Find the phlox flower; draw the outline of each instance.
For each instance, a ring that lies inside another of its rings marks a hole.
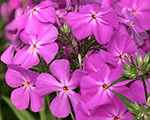
[[[21,67],[29,68],[33,66],[33,65],[37,65],[39,63],[39,59],[37,54],[41,55],[43,58],[47,63],[47,64],[54,58],[57,53],[58,49],[58,47],[57,43],[53,42],[56,40],[58,33],[57,29],[51,24],[45,26],[41,26],[41,29],[39,29],[39,34],[38,36],[34,35],[29,35],[24,31],[23,30],[20,34],[20,38],[25,44],[25,46],[21,49],[18,50],[13,59],[13,63],[16,64],[20,64],[23,66]]]
[[[115,9],[117,9],[120,13],[124,7],[125,8],[131,13],[135,20],[135,25],[136,25],[142,29],[145,30],[149,30],[150,28],[150,5],[149,7],[150,1],[148,0],[122,0],[116,3],[118,4],[115,4]]]
[[[68,13],[66,20],[68,26],[72,27],[72,32],[75,37],[79,40],[83,39],[83,38],[87,37],[93,33],[97,41],[101,44],[105,44],[109,41],[111,36],[113,32],[113,27],[117,28],[118,26],[118,17],[112,9],[105,9],[95,4],[90,5],[89,3],[82,8],[80,10],[77,14],[77,12],[72,12]]]
[[[94,108],[91,112],[90,115],[89,119],[87,120],[131,120],[135,117],[128,111],[127,110],[127,109],[125,105],[123,103],[119,98],[115,96],[112,100],[107,103]]]
[[[37,35],[38,34],[38,30],[41,26],[41,24],[46,23],[54,23],[56,20],[56,12],[54,8],[53,9],[52,4],[54,3],[49,0],[45,0],[47,1],[43,1],[32,9],[30,10],[26,13],[22,15],[17,18],[17,23],[18,21],[17,27],[19,30],[25,28],[26,33],[34,35]]]
[[[104,104],[105,103],[109,101],[110,101],[111,97],[112,99],[114,95],[112,91],[110,90],[120,91],[126,88],[124,86],[127,82],[129,81],[127,81],[120,83],[117,84],[111,87],[106,90],[105,89],[114,81],[121,77],[121,70],[117,68],[115,69],[110,70],[109,66],[105,64],[101,68],[98,72],[93,72],[86,76],[82,77],[81,82],[80,80],[80,85],[81,95],[83,96],[85,103],[86,101],[87,108],[91,110],[92,109],[98,105]]]
[[[41,73],[37,79],[36,87],[39,95],[43,96],[49,94],[53,92],[59,91],[59,93],[50,104],[50,109],[53,115],[59,118],[63,118],[69,115],[69,114],[71,110],[69,103],[68,96],[71,101],[71,102],[75,112],[76,108],[77,103],[81,100],[81,95],[72,90],[79,86],[79,82],[81,78],[84,74],[81,70],[78,70],[74,71],[70,76],[70,68],[69,61],[68,61],[64,59],[60,60],[56,60],[50,65],[50,69],[51,73],[60,81],[57,81],[54,77],[47,73]]]
[[[8,69],[6,73],[6,83],[11,87],[16,88],[18,88],[13,91],[12,90],[11,96],[11,100],[15,107],[20,110],[23,110],[27,108],[29,104],[30,99],[31,99],[31,103],[30,103],[32,111],[37,112],[42,108],[42,104],[44,99],[44,97],[40,97],[37,93],[35,88],[36,78],[38,77],[38,73],[28,70],[25,69],[19,66],[13,65],[8,65]]]
[[[131,14],[126,8],[123,8],[122,11],[122,17],[119,17],[119,21],[122,25],[123,24],[127,26],[127,31],[128,33],[131,37],[136,43],[137,46],[141,46],[144,42],[145,41],[143,40],[148,38],[148,35],[146,31],[142,29],[138,26],[135,24],[135,19]]]
[[[136,47],[135,43],[131,38],[131,37],[127,35],[123,35],[119,37],[120,38],[115,39],[116,37],[111,40],[108,45],[107,50],[109,52],[103,51],[105,50],[100,50],[101,55],[104,60],[109,63],[115,66],[116,67],[121,67],[121,66],[123,62],[128,63],[128,61],[126,57],[125,56],[126,53],[130,55],[134,53],[136,49]]]

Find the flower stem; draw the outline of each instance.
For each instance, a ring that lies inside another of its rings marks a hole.
[[[143,77],[142,76],[142,80],[144,88],[146,101],[147,101],[148,96],[147,91],[147,89],[145,81]]]
[[[72,112],[72,110],[70,113],[72,120],[75,120],[74,116]]]

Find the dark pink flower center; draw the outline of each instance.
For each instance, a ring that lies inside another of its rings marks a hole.
[[[64,92],[66,92],[69,88],[66,86],[63,87]]]
[[[137,11],[133,10],[131,12],[134,16],[136,12]]]

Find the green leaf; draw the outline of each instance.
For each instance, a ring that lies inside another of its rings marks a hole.
[[[18,118],[18,119],[23,120],[37,120],[30,114],[31,113],[26,110],[20,110],[16,109],[14,105],[12,103],[10,99],[4,96],[2,96],[2,98],[10,107],[16,115]]]
[[[125,81],[130,79],[124,77],[120,77],[120,78],[111,83],[105,90],[114,85],[120,82]]]
[[[56,117],[54,117],[50,110],[49,105],[50,102],[49,97],[47,94],[44,98],[44,101],[42,109],[39,111],[40,115],[40,119],[43,120],[50,120],[48,119],[52,120],[56,120]]]
[[[0,107],[0,120],[3,120],[1,108],[1,104]]]
[[[126,97],[122,95],[121,94],[116,92],[117,91],[112,90],[113,93],[119,97],[128,109],[129,110],[131,114],[136,115],[139,113],[139,109],[138,111],[139,108],[140,107],[136,105],[138,104],[135,104],[130,100]]]

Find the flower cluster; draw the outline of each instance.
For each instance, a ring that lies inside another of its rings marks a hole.
[[[133,119],[134,117],[119,98],[112,92],[115,91],[129,98],[132,102],[136,102],[139,104],[145,104],[147,101],[147,94],[145,99],[145,91],[150,92],[150,86],[145,81],[150,82],[150,59],[149,55],[150,47],[150,37],[149,33],[150,27],[150,0],[66,0],[47,0],[40,2],[37,4],[30,0],[23,1],[19,0],[9,0],[9,1],[1,5],[1,15],[8,23],[5,29],[5,35],[11,42],[11,43],[1,56],[1,60],[7,65],[8,69],[6,73],[6,83],[11,87],[16,88],[11,95],[11,100],[15,107],[20,110],[23,110],[27,108],[30,101],[31,111],[36,112],[40,111],[43,105],[45,95],[49,97],[56,92],[54,100],[50,101],[50,110],[55,117],[60,118],[64,118],[74,111],[75,119],[78,120],[129,120]],[[114,85],[111,87],[107,87],[121,77],[125,77],[127,80]],[[136,70],[135,74],[131,72]],[[136,77],[130,77],[134,74]],[[142,80],[144,85],[142,87]]]

